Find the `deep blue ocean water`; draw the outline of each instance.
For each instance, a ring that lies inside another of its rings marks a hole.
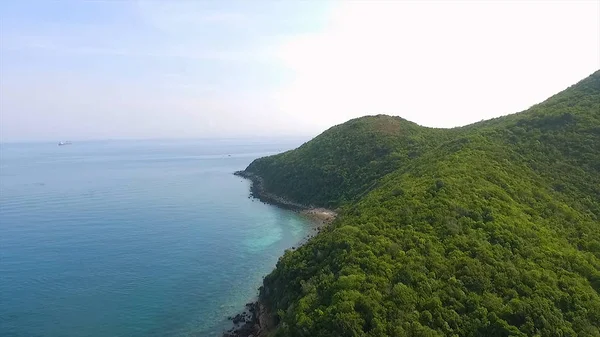
[[[244,304],[255,297],[263,276],[269,273],[284,250],[297,244],[312,230],[312,225],[298,214],[271,206],[249,198],[249,182],[233,175],[234,171],[243,169],[255,158],[300,146],[300,141],[131,141],[83,142],[59,147],[56,143],[0,144],[0,336],[99,336],[216,336],[232,324],[225,318],[244,310]]]

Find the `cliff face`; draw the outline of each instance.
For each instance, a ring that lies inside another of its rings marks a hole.
[[[600,131],[600,75],[600,70],[572,87],[523,112],[459,128],[446,130],[425,128],[396,117],[373,116],[356,119],[332,128],[294,151],[255,160],[243,173],[257,181],[262,193],[299,205],[340,207],[341,213],[331,226],[298,250],[286,252],[264,283],[260,298],[276,315],[278,336],[592,336],[600,336]]]

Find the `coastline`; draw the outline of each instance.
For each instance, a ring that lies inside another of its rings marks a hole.
[[[294,202],[286,199],[282,197],[266,191],[264,187],[263,179],[259,176],[249,172],[243,171],[237,171],[232,174],[250,180],[252,183],[250,189],[250,195],[255,198],[259,199],[261,201],[277,206],[281,208],[288,209],[296,211],[302,211],[312,209],[313,207]]]
[[[325,227],[334,221],[338,213],[329,209],[304,205],[286,199],[268,192],[264,188],[262,178],[252,173],[244,171],[237,171],[233,174],[251,181],[250,193],[251,197],[256,198],[265,203],[271,204],[281,208],[295,211],[314,223],[316,235]],[[276,327],[275,318],[269,308],[261,299],[259,294],[258,299],[254,302],[245,304],[246,310],[241,313],[229,318],[233,322],[233,327],[223,333],[222,337],[267,337],[273,330]],[[309,234],[306,238],[299,242],[298,247],[290,247],[290,249],[296,249],[306,243],[313,235]]]
[[[321,225],[327,225],[331,223],[337,216],[336,212],[328,209],[322,208],[311,208],[300,211],[300,215],[301,214],[309,219],[314,222]]]

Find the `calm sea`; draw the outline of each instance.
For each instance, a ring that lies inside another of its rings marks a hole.
[[[295,245],[309,233],[311,225],[300,215],[249,199],[249,182],[231,174],[245,167],[255,158],[300,146],[300,141],[224,141],[137,141],[83,142],[59,147],[56,143],[0,144],[0,336],[91,336],[216,336],[231,325],[226,318],[241,311],[246,303],[255,297],[263,276],[269,273],[284,250]]]

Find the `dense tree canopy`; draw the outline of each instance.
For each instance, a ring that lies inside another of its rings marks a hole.
[[[262,177],[265,189],[271,192],[301,203],[333,207],[355,200],[373,187],[382,176],[397,169],[401,164],[419,156],[428,149],[438,144],[447,137],[440,130],[424,128],[400,118],[380,115],[360,118],[333,127],[314,139],[295,150],[254,161],[245,171],[252,173],[256,173]]]
[[[574,86],[523,112],[459,128],[445,130],[425,128],[396,117],[374,116],[356,119],[332,128],[296,150],[256,160],[246,170],[262,177],[266,189],[295,201],[319,206],[338,207],[340,215],[334,223],[298,250],[286,252],[273,272],[265,278],[260,297],[278,314],[277,336],[600,336],[600,75],[599,71]]]

